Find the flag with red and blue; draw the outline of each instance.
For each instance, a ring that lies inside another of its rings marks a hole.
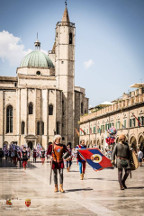
[[[101,170],[108,167],[112,167],[111,160],[108,158],[103,154],[102,153],[98,148],[87,148],[89,149],[82,150],[78,149],[79,153],[80,153],[81,157],[83,157],[92,168],[96,171]]]

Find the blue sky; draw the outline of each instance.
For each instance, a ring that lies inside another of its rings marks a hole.
[[[86,88],[86,94],[90,99],[90,105],[94,106],[105,101],[111,101],[119,97],[125,92],[131,91],[130,85],[137,82],[144,82],[144,0],[68,0],[68,9],[71,22],[76,23],[76,57],[75,84]],[[33,50],[37,31],[39,34],[39,39],[41,43],[42,50],[48,51],[52,48],[55,36],[55,28],[57,21],[61,20],[65,7],[64,0],[24,0],[0,0],[0,76],[16,76],[16,69],[19,65],[22,58],[29,50]]]

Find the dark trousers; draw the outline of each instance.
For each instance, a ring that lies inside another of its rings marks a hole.
[[[33,157],[33,162],[37,163],[36,162],[36,157]]]
[[[125,182],[128,177],[130,173],[130,170],[129,169],[125,169],[125,173],[123,177],[123,169],[119,168],[118,169],[118,179],[120,186],[124,186],[122,185],[126,183]]]
[[[58,177],[57,173],[59,172],[59,176],[60,184],[63,184],[63,169],[61,168],[59,169],[53,169],[54,175],[54,184],[56,184],[57,186],[58,182]]]
[[[72,163],[71,159],[70,161],[66,161],[66,167],[69,168],[71,167]]]

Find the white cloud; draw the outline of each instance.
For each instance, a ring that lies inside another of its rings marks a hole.
[[[0,57],[4,63],[5,59],[6,61],[7,59],[11,66],[19,66],[21,61],[24,56],[32,50],[25,50],[24,46],[21,42],[21,39],[18,37],[16,37],[12,34],[7,31],[4,31],[0,32]]]
[[[84,65],[86,69],[90,68],[94,63],[95,62],[91,59],[89,59],[89,60],[84,62]]]

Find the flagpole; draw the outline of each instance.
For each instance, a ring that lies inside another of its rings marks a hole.
[[[89,147],[90,145],[90,120],[89,122]]]
[[[95,127],[96,125],[95,134],[95,142],[96,140],[95,144],[96,145],[97,145],[96,142],[97,143],[96,139],[97,141],[97,121],[96,119],[96,123]]]
[[[128,119],[128,146],[130,141],[129,139],[129,135],[130,125],[130,109],[128,113],[129,114]]]

